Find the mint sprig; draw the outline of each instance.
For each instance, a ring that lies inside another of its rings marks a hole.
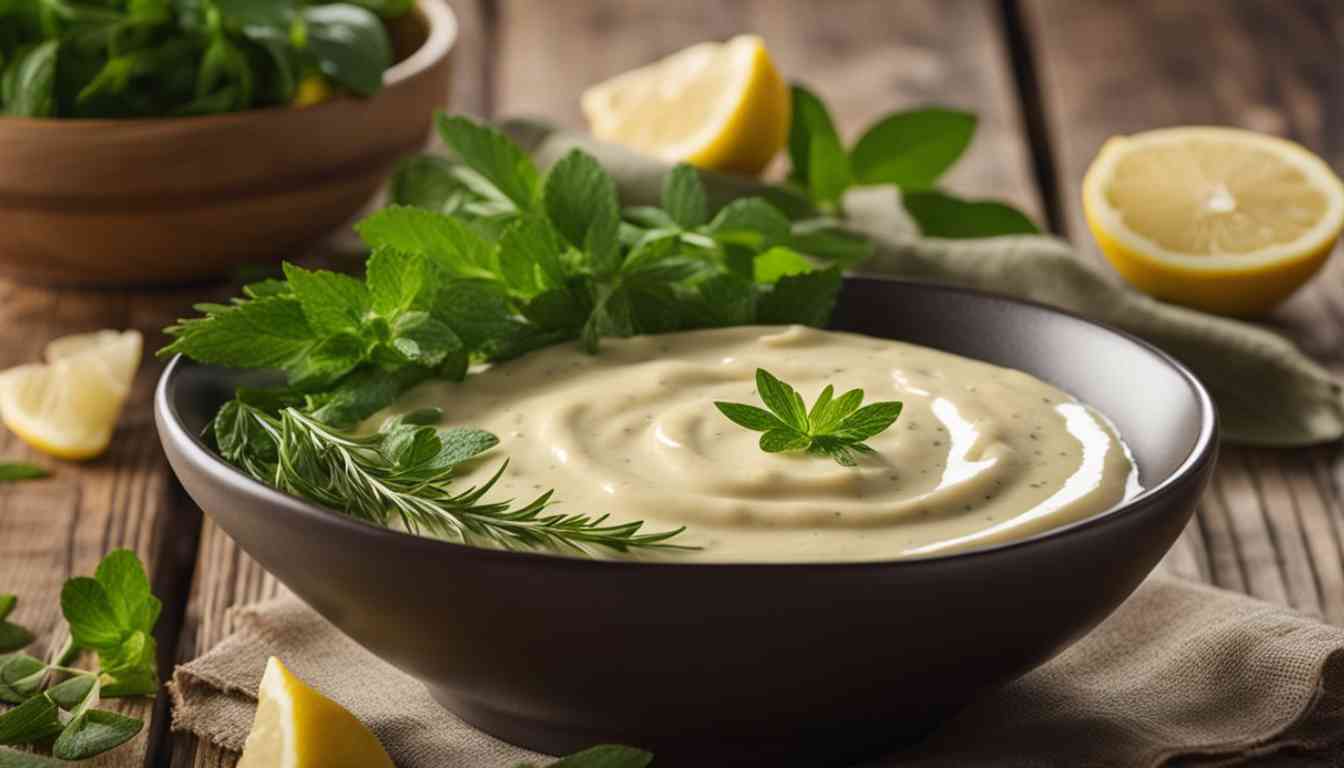
[[[45,469],[34,465],[18,462],[0,462],[0,483],[15,482],[47,478],[51,474]]]
[[[730,421],[749,430],[763,432],[759,442],[760,448],[767,453],[801,452],[828,457],[845,466],[856,466],[856,454],[871,454],[876,451],[863,442],[884,431],[897,420],[903,404],[895,401],[875,403],[861,407],[864,395],[861,389],[853,389],[835,398],[833,386],[827,385],[809,410],[794,388],[763,369],[756,370],[757,393],[769,410],[746,404],[718,401],[714,404]]]
[[[72,636],[64,649],[47,662],[18,651],[36,639],[26,629],[5,621],[17,602],[14,595],[0,595],[0,650],[10,652],[0,657],[0,701],[18,706],[0,715],[0,745],[50,745],[53,756],[68,761],[85,760],[112,749],[133,738],[143,728],[142,720],[95,708],[102,699],[125,696],[154,696],[158,687],[156,647],[152,632],[161,611],[161,602],[152,595],[145,571],[137,556],[129,550],[115,550],[106,556],[92,576],[69,579],[61,592],[61,606]],[[95,652],[99,664],[95,672],[68,666],[81,651]],[[16,753],[0,749],[0,765],[19,760]]]
[[[890,113],[866,128],[849,151],[845,149],[825,103],[803,85],[793,85],[793,109],[788,148],[791,167],[788,184],[807,195],[822,212],[844,218],[843,197],[848,190],[860,186],[895,185],[901,189],[904,206],[926,237],[975,238],[1003,235],[1039,233],[1038,227],[1024,213],[1001,201],[964,201],[936,188],[937,182],[954,164],[971,144],[977,122],[973,114],[940,106]],[[829,235],[824,245],[841,250],[846,245],[837,235]]]

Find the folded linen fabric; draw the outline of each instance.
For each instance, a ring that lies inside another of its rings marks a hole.
[[[1344,749],[1344,631],[1247,597],[1164,576],[1154,576],[1096,630],[1038,670],[981,698],[919,745],[864,764],[865,768],[925,767],[1118,768],[1219,763],[1290,754],[1313,765],[1338,765]],[[349,709],[375,731],[400,768],[510,768],[522,761],[546,764],[547,758],[483,735],[437,705],[422,685],[359,646],[293,596],[284,596],[233,613],[235,633],[200,658],[177,668],[172,679],[173,725],[231,751],[241,750],[256,710],[255,694],[269,656],[278,656],[296,674]]]

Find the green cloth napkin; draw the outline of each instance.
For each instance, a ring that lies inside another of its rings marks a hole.
[[[1209,389],[1217,405],[1223,437],[1231,442],[1257,445],[1298,446],[1337,440],[1344,435],[1344,390],[1332,375],[1282,336],[1259,326],[1159,302],[1114,282],[1094,260],[1079,256],[1067,242],[1054,236],[1012,236],[970,240],[923,238],[903,209],[896,188],[869,188],[851,192],[844,200],[850,226],[874,240],[875,254],[853,272],[957,285],[1050,304],[1143,337],[1185,363]],[[530,150],[539,164],[546,167],[575,146],[594,154],[615,177],[624,205],[656,204],[668,165],[615,146],[598,143],[584,134],[554,130],[540,123],[519,120],[505,123],[503,129]],[[713,204],[768,190],[762,182],[719,174],[702,173]]]

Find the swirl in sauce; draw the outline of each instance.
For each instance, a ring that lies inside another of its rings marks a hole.
[[[651,531],[687,525],[678,542],[703,548],[694,552],[656,555],[668,559],[726,561],[821,561],[882,559],[948,553],[1017,539],[1101,513],[1140,491],[1135,463],[1108,420],[1070,396],[1024,373],[910,344],[800,327],[742,327],[603,341],[601,353],[588,356],[572,345],[549,348],[474,374],[462,383],[432,382],[407,393],[391,413],[434,405],[444,409],[447,425],[475,426],[500,436],[500,449],[461,469],[460,483],[481,483],[506,455],[511,464],[491,497],[528,499],[554,487],[559,511],[609,515],[612,522],[644,520]],[[755,445],[760,435],[731,424],[712,405],[717,399],[758,404],[753,375],[759,366],[795,386],[809,404],[826,384],[865,390],[865,402],[901,400],[904,412],[890,429],[867,441],[879,454],[862,458],[857,469],[806,454],[766,454]]]

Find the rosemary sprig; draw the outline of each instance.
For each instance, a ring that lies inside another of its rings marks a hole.
[[[667,542],[685,529],[642,534],[643,522],[607,524],[607,516],[548,513],[553,493],[549,491],[515,510],[511,501],[483,502],[508,465],[506,460],[486,483],[458,491],[451,486],[456,465],[493,447],[498,440],[490,433],[468,429],[434,429],[420,413],[392,420],[377,433],[360,435],[338,430],[292,407],[282,408],[276,416],[236,399],[222,408],[213,426],[221,456],[257,479],[286,492],[385,527],[397,522],[416,535],[424,532],[461,543],[515,549],[560,549],[588,555],[594,547],[619,551],[691,548]]]

